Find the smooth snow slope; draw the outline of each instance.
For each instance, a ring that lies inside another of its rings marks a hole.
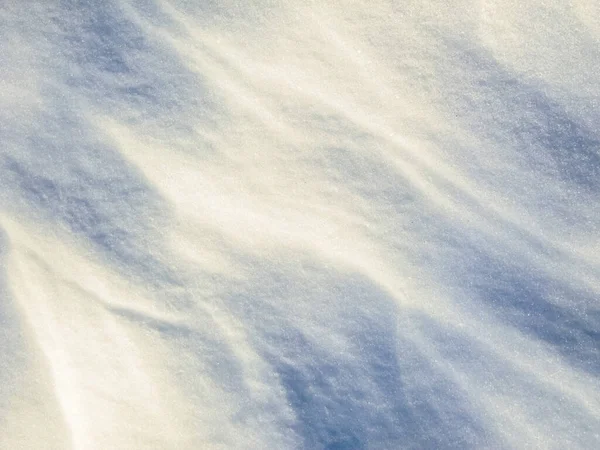
[[[0,449],[215,449],[600,448],[600,9],[596,0],[363,1],[103,0],[2,0],[0,10]]]

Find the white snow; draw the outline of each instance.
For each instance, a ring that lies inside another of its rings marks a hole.
[[[133,0],[8,2],[0,10],[0,449],[201,449],[600,448],[600,25],[597,1],[334,1]]]

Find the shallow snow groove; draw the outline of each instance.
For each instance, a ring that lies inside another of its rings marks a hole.
[[[326,2],[139,0],[84,2],[56,0],[30,3],[4,2],[0,9],[0,141],[0,359],[0,448],[121,449],[598,448],[600,440],[600,98],[600,12],[594,1],[546,2],[487,1]]]

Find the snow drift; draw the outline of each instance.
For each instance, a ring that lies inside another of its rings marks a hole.
[[[131,0],[94,2],[60,1],[4,2],[0,9],[0,296],[0,447],[42,449],[200,449],[597,448],[600,444],[600,115],[600,10],[594,0],[564,1],[338,2]]]

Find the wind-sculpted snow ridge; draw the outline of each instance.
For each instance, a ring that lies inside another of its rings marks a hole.
[[[595,0],[554,1],[424,2],[420,1],[324,2],[146,0],[13,2],[0,5],[0,339],[0,449],[337,449],[600,448],[600,63],[600,10]]]

